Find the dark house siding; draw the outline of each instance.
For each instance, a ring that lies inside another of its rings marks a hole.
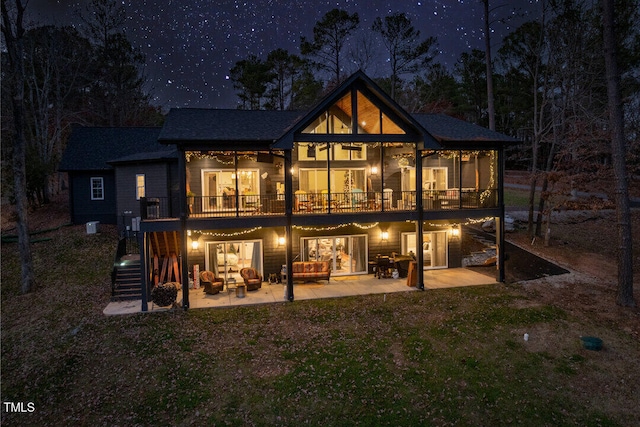
[[[148,163],[117,165],[115,175],[118,188],[117,203],[117,212],[124,220],[124,226],[131,226],[131,218],[141,216],[140,209],[140,201],[136,199],[136,175],[140,174],[144,174],[145,178],[145,195],[149,198],[161,198],[167,201],[163,203],[170,203],[170,196],[177,195],[177,171],[171,171],[177,168],[177,164],[161,163]],[[176,187],[175,192],[170,192],[172,186]]]
[[[80,224],[92,221],[99,221],[104,224],[116,224],[117,218],[116,212],[115,179],[114,175],[112,171],[92,171],[87,172],[69,172],[69,178],[71,189],[70,193],[71,215],[71,222],[75,224]],[[98,177],[103,178],[104,192],[104,200],[91,200],[91,178]]]

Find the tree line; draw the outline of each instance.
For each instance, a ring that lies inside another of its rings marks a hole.
[[[3,36],[13,46],[20,45],[21,55],[12,59],[9,48],[2,53],[2,153],[3,169],[10,164],[14,146],[15,128],[11,123],[15,108],[23,110],[23,127],[26,155],[26,188],[29,204],[46,204],[58,185],[56,169],[72,125],[101,126],[156,125],[162,122],[161,110],[152,106],[146,88],[144,69],[145,57],[130,42],[121,29],[125,19],[123,6],[113,0],[93,0],[82,15],[82,24],[78,26],[38,26],[16,32],[18,6],[2,1],[3,22],[2,27]],[[3,194],[13,194],[13,174],[8,166],[8,173],[3,174]],[[10,101],[15,97],[17,88],[22,90],[20,107]]]
[[[23,293],[30,292],[35,283],[30,247],[28,212],[29,206],[48,203],[52,192],[58,191],[57,166],[73,124],[93,126],[158,125],[163,120],[160,110],[150,104],[143,71],[144,57],[128,40],[121,28],[125,18],[123,5],[113,0],[92,0],[82,15],[82,25],[75,27],[39,26],[28,28],[25,24],[28,0],[1,0],[0,5],[0,28],[3,38],[3,48],[1,54],[1,130],[2,194],[16,206],[18,245],[21,262],[21,289]]]

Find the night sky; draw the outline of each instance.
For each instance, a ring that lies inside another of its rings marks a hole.
[[[436,60],[451,68],[460,54],[473,48],[484,49],[483,28],[483,9],[481,0],[253,0],[122,0],[127,16],[124,30],[132,44],[139,46],[146,57],[146,72],[155,104],[165,107],[235,108],[237,100],[231,82],[228,78],[229,72],[236,62],[254,54],[263,59],[271,51],[280,47],[298,55],[301,35],[312,40],[312,28],[330,9],[337,8],[359,13],[361,27],[352,39],[357,39],[363,31],[370,29],[374,18],[405,11],[422,37],[435,36],[438,40],[439,55]],[[537,0],[492,0],[490,4],[493,9],[492,44],[494,53],[500,45],[500,39],[521,23],[537,16],[539,7]],[[86,9],[87,0],[30,0],[27,11],[33,24],[55,23],[60,25],[78,23],[77,11]],[[376,35],[381,51],[381,59],[364,72],[372,77],[389,75],[381,39]]]

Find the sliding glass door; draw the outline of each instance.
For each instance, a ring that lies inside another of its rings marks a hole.
[[[259,196],[260,190],[259,169],[239,169],[237,173],[232,170],[209,170],[203,169],[201,173],[203,211],[226,210],[224,209],[235,210],[237,201],[240,203],[239,208],[243,209],[247,208],[246,203],[254,201],[253,199]],[[236,189],[239,192],[240,197],[236,198]]]
[[[263,275],[262,266],[262,240],[239,240],[237,241],[211,242],[206,242],[205,251],[206,269],[213,272],[218,277],[225,279],[225,283],[230,279],[235,279],[238,283],[242,280],[239,274],[240,269],[247,267],[255,268],[259,273]]]
[[[422,248],[423,258],[423,265],[424,269],[429,269],[444,268],[448,267],[448,250],[447,231],[434,231],[423,233],[423,244]],[[402,253],[406,254],[410,252],[416,254],[416,233],[402,233]]]
[[[324,237],[302,238],[302,255],[301,259],[304,261],[329,261],[332,274],[337,276],[355,274],[365,274],[367,271],[367,235],[357,235],[355,236],[332,236]]]

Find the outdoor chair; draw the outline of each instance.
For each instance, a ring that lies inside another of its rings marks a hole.
[[[223,290],[224,286],[224,280],[220,278],[216,278],[213,272],[209,271],[202,271],[200,274],[200,283],[203,288],[205,293],[213,295],[218,293]]]
[[[262,283],[262,277],[255,268],[247,267],[240,270],[240,274],[243,279],[246,286],[246,290],[249,291],[256,290],[260,288]]]
[[[309,211],[311,206],[310,204],[310,200],[309,196],[306,191],[302,190],[295,190],[295,202],[296,200],[295,209],[297,211]]]
[[[378,279],[383,278],[391,278],[394,267],[394,264],[388,256],[384,256],[378,255],[376,258],[376,276]]]

